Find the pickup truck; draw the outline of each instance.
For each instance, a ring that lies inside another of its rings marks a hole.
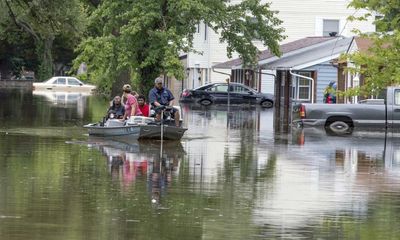
[[[358,128],[372,130],[378,129],[383,130],[390,128],[393,130],[398,129],[400,130],[400,87],[388,87],[383,93],[384,99],[370,99],[362,101],[357,104],[308,104],[302,103],[293,106],[292,120],[293,126],[298,127],[324,127],[329,133],[338,134],[351,134],[354,128]]]

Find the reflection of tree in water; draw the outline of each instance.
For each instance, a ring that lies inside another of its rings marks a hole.
[[[25,125],[23,123],[32,124],[32,119],[35,119],[37,114],[37,106],[33,102],[32,93],[26,90],[22,89],[0,89],[0,119],[7,120],[9,119],[13,121],[13,124],[18,123],[21,125]]]

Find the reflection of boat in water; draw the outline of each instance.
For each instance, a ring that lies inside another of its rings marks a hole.
[[[105,154],[109,156],[112,155],[119,155],[122,153],[133,153],[139,156],[145,156],[154,158],[156,156],[160,156],[160,151],[162,150],[162,154],[168,157],[182,157],[185,152],[182,145],[180,141],[166,141],[162,143],[162,147],[160,141],[148,141],[144,140],[138,141],[133,141],[128,137],[110,137],[106,138],[93,136],[89,136],[88,140],[91,146],[95,147],[101,150],[106,150]]]
[[[113,179],[119,181],[126,188],[133,184],[136,179],[143,178],[147,179],[148,190],[151,195],[151,200],[153,204],[159,204],[161,196],[166,193],[166,187],[168,187],[172,180],[179,172],[179,163],[185,153],[181,143],[176,141],[163,142],[159,141],[138,141],[132,142],[114,141],[114,140],[95,137],[89,137],[89,141],[91,146],[100,150],[106,156],[110,173]]]
[[[90,95],[90,93],[80,92],[66,92],[46,91],[40,91],[34,90],[32,93],[33,95],[40,96],[44,97],[48,102],[56,103],[56,104],[60,103],[67,104],[73,104],[78,102],[82,100],[86,97]]]
[[[165,140],[180,140],[187,129],[188,128],[178,127],[168,124],[157,124],[153,118],[137,116],[130,119],[126,122],[121,121],[116,119],[109,119],[104,123],[94,123],[85,125],[84,128],[88,129],[88,133],[92,136],[105,137],[127,137],[131,139],[159,139],[163,138]]]

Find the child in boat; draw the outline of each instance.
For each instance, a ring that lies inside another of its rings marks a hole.
[[[137,98],[139,108],[142,113],[143,116],[145,117],[149,117],[150,108],[149,104],[146,103],[146,100],[144,96],[143,95],[139,95]]]

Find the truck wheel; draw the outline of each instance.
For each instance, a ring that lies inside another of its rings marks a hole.
[[[264,100],[266,101],[261,102],[261,106],[264,108],[272,108],[273,106],[273,102],[268,100]]]
[[[328,129],[333,133],[339,135],[348,134],[352,132],[352,129],[349,123],[342,121],[334,121],[328,125]]]
[[[199,103],[204,106],[208,106],[212,104],[212,101],[208,99],[202,99]]]

